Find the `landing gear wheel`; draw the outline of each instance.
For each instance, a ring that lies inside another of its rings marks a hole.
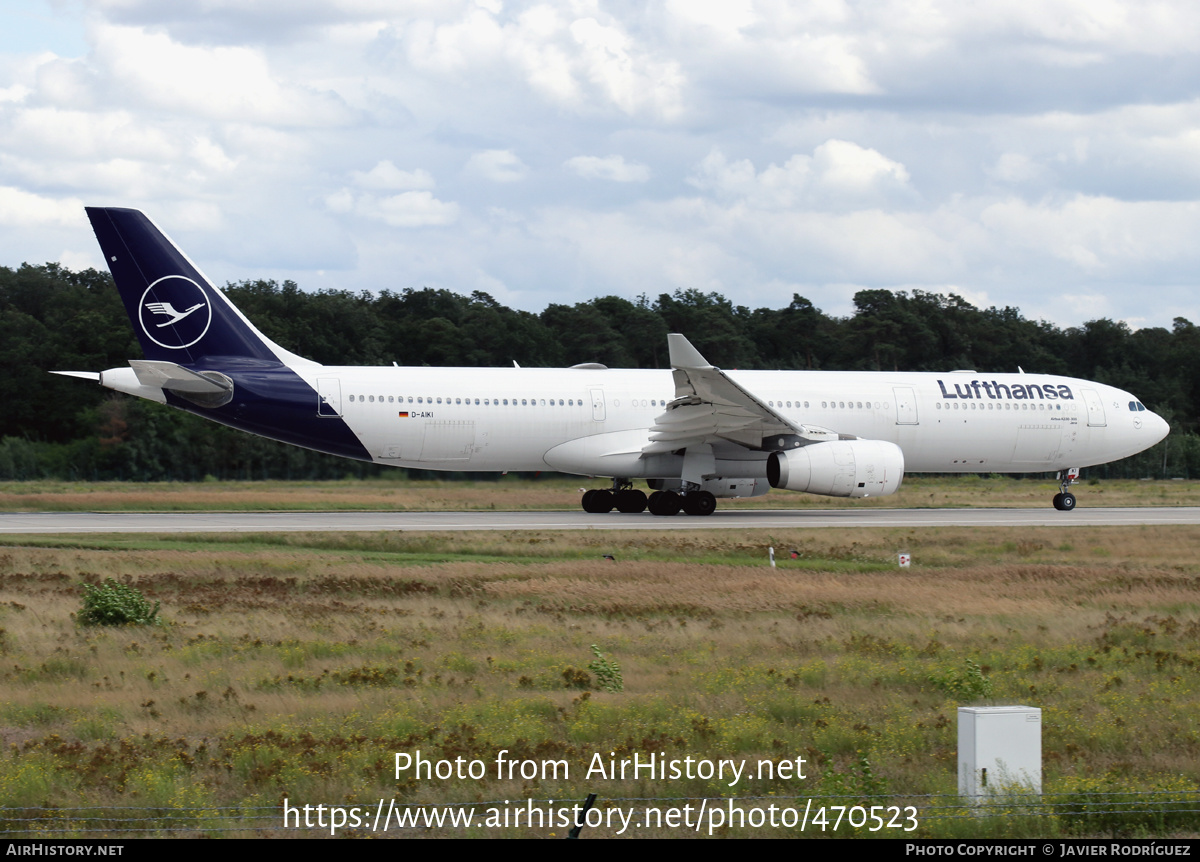
[[[1067,490],[1077,479],[1080,472],[1078,468],[1071,468],[1065,471],[1059,472],[1057,477],[1060,483],[1060,492],[1054,496],[1052,502],[1055,509],[1061,511],[1072,511],[1076,505],[1076,497]]]
[[[597,513],[608,513],[612,511],[615,502],[613,493],[606,489],[597,489],[591,501],[592,505],[592,512]]]
[[[1056,495],[1053,499],[1054,508],[1060,511],[1072,511],[1075,507],[1077,502],[1075,496],[1067,491]]]
[[[639,490],[631,489],[626,489],[616,492],[615,497],[615,503],[617,510],[623,513],[640,513],[646,510],[648,502],[645,493]]]
[[[653,515],[660,516],[672,516],[678,514],[682,505],[682,498],[673,491],[659,491],[651,495],[648,501],[648,508]]]
[[[594,514],[601,514],[610,512],[614,505],[614,496],[611,491],[604,489],[594,489],[586,492],[582,499],[582,504],[584,511]]]
[[[694,491],[684,496],[682,503],[683,509],[688,515],[699,516],[707,516],[712,514],[716,507],[716,498],[712,493],[705,491]]]

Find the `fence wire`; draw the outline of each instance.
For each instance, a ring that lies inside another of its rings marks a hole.
[[[1068,831],[1114,834],[1136,828],[1200,830],[1200,791],[1160,791],[1072,792],[1068,794],[997,794],[968,797],[952,794],[879,795],[840,794],[791,797],[769,796],[707,797],[615,797],[598,799],[597,808],[627,807],[642,808],[710,804],[750,807],[764,803],[779,805],[808,803],[829,808],[915,807],[920,828],[913,837],[929,831],[926,825],[971,820],[984,823],[998,819],[1011,821],[1023,818],[1061,819]],[[285,825],[283,806],[182,807],[148,806],[0,807],[0,837],[19,838],[178,836],[209,834],[313,833],[329,835],[329,829]],[[393,808],[443,811],[571,804],[571,800],[525,798],[466,802],[392,802]],[[344,834],[372,832],[370,827],[344,827],[339,830]],[[358,803],[360,809],[374,809],[379,797]],[[351,808],[353,802],[325,808]],[[404,829],[392,829],[393,834],[403,834]]]

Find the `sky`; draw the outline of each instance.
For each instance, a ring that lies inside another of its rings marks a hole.
[[[781,308],[799,294],[830,315],[849,315],[857,290],[880,289],[956,293],[979,307],[1006,306],[1065,327],[1104,317],[1140,328],[1200,317],[1200,4],[1183,0],[613,0],[5,0],[0,15],[0,266],[57,261],[73,269],[104,265],[82,207],[127,206],[144,210],[216,282],[291,278],[304,289],[484,291],[508,306],[534,311],[608,295],[636,298],[689,289],[720,293],[739,306]]]

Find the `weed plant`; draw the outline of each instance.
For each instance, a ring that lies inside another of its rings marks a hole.
[[[77,619],[80,624],[88,626],[154,625],[160,623],[159,615],[160,603],[153,604],[136,588],[116,582],[111,576],[99,585],[83,584],[84,593],[82,606]]]
[[[613,660],[606,658],[596,644],[591,644],[591,650],[595,657],[588,666],[596,678],[597,687],[603,691],[612,693],[624,691],[624,683],[619,664]]]

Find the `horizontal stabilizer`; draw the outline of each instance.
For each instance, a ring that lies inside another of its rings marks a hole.
[[[216,394],[229,391],[231,387],[225,381],[211,379],[172,362],[156,360],[130,360],[129,363],[141,384],[179,392]]]
[[[72,377],[99,382],[102,376],[97,372],[71,371],[53,371],[49,373],[58,375]]]

